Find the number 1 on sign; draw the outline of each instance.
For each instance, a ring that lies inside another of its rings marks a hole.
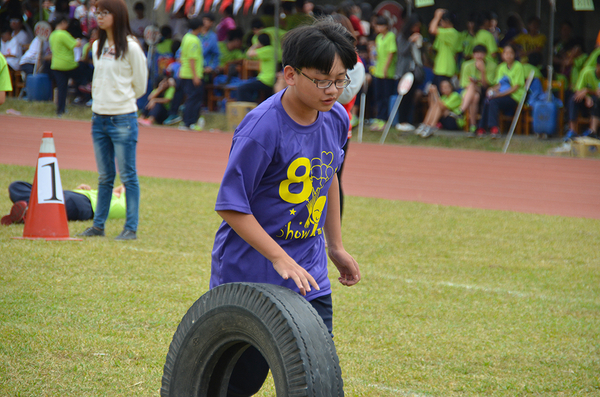
[[[38,202],[39,204],[50,203],[60,203],[64,204],[64,198],[60,176],[57,159],[50,157],[43,157],[38,159],[37,176],[37,186]]]

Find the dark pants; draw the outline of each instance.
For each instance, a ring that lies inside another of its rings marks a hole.
[[[585,100],[578,102],[575,101],[574,96],[571,96],[569,100],[568,106],[569,116],[569,121],[576,121],[580,112],[585,116],[591,115],[597,117],[600,115],[599,99],[595,96],[591,96],[593,103],[592,108],[588,108],[585,104]]]
[[[65,111],[67,94],[68,90],[68,82],[71,77],[75,82],[77,86],[82,82],[81,78],[82,74],[81,67],[79,66],[72,70],[66,71],[52,70],[52,75],[55,81],[58,93],[57,114],[62,115]]]
[[[267,362],[257,349],[251,346],[241,355],[231,375],[228,393],[228,397],[248,397],[257,393],[262,386],[268,374],[269,366]],[[321,317],[326,325],[331,336],[333,337],[332,330],[332,302],[331,295],[327,295],[315,299],[309,302]]]
[[[491,98],[485,101],[481,116],[479,127],[485,129],[499,126],[499,117],[500,111],[506,114],[514,114],[518,104],[513,98],[508,95],[507,96]]]
[[[67,216],[69,221],[84,220],[89,220],[93,218],[94,214],[90,201],[85,195],[70,191],[63,191]],[[30,183],[21,181],[17,181],[9,184],[9,194],[10,200],[14,203],[18,201],[24,201],[29,203],[32,187]]]
[[[176,91],[171,102],[171,108],[169,112],[170,115],[177,115],[179,108],[184,96],[186,97],[185,108],[183,115],[183,122],[188,127],[191,125],[196,123],[199,117],[203,99],[204,91],[204,87],[202,83],[197,86],[194,85],[192,79],[179,79],[177,82]]]
[[[376,105],[377,113],[376,118],[382,120],[387,120],[389,116],[389,107],[390,97],[396,93],[398,83],[396,80],[390,79],[373,78],[374,92],[376,100]]]
[[[258,102],[261,97],[266,98],[273,94],[273,88],[256,79],[252,79],[242,84],[238,87],[238,100],[248,102]]]
[[[151,110],[144,109],[143,114],[147,117],[148,117],[152,116],[157,124],[162,124],[167,117],[169,116],[169,112],[164,105],[165,104],[157,103]]]
[[[407,123],[414,124],[413,120],[415,111],[414,94],[417,89],[414,84],[409,91],[405,94],[402,100],[398,109],[398,123]]]

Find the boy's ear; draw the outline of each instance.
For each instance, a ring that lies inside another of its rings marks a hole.
[[[295,68],[289,65],[286,65],[283,70],[284,78],[288,86],[294,86],[295,84],[295,79],[297,75]]]

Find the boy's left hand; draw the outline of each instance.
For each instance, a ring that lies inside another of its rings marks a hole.
[[[355,259],[343,249],[332,249],[331,246],[328,250],[328,255],[340,273],[338,280],[342,285],[349,286],[355,285],[360,281],[361,277],[359,266]]]

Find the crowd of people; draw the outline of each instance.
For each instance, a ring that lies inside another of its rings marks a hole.
[[[399,131],[412,131],[424,138],[432,136],[438,128],[464,130],[471,136],[496,138],[500,135],[499,114],[512,115],[525,94],[525,81],[531,70],[540,81],[546,77],[547,39],[540,31],[541,20],[533,15],[524,24],[519,14],[510,14],[503,25],[495,14],[485,11],[473,12],[466,21],[458,21],[451,11],[438,8],[430,22],[423,21],[417,13],[405,17],[398,32],[387,14],[375,14],[368,3],[346,0],[337,7],[316,5],[307,0],[282,2],[279,30],[274,27],[274,5],[266,2],[244,32],[242,17],[234,15],[232,5],[220,8],[216,14],[186,15],[183,7],[172,15],[170,23],[161,27],[160,41],[154,48],[150,64],[155,72],[148,98],[138,119],[141,124],[179,124],[181,129],[202,129],[205,123],[199,114],[207,99],[207,91],[226,85],[234,87],[232,99],[259,102],[286,87],[280,64],[282,39],[287,31],[325,15],[347,18],[345,25],[355,37],[359,58],[365,70],[366,117],[370,130],[381,131],[390,113],[390,108],[400,76],[410,71],[415,74],[415,83],[400,105],[395,126]],[[53,30],[48,44],[33,38],[30,25],[23,23],[22,8],[2,24],[2,52],[10,69],[30,75],[35,67],[50,74],[57,90],[57,115],[64,113],[70,81],[75,92],[74,103],[91,105],[90,87],[93,71],[91,48],[98,35],[98,16],[95,0],[57,0],[44,2],[41,15],[51,23]],[[568,112],[567,138],[596,134],[599,110],[597,105],[599,73],[595,71],[600,50],[586,51],[584,40],[574,35],[572,24],[566,20],[560,25],[558,37],[553,44],[554,79],[561,80],[566,88],[564,104]],[[132,32],[148,55],[148,47],[143,39],[144,29],[151,24],[143,3],[137,2],[130,23]],[[241,81],[241,65],[245,58],[259,61],[259,75]],[[349,112],[352,126],[358,125],[359,94]],[[591,117],[589,128],[579,132],[577,120],[581,112]],[[24,12],[35,22],[37,9]]]

